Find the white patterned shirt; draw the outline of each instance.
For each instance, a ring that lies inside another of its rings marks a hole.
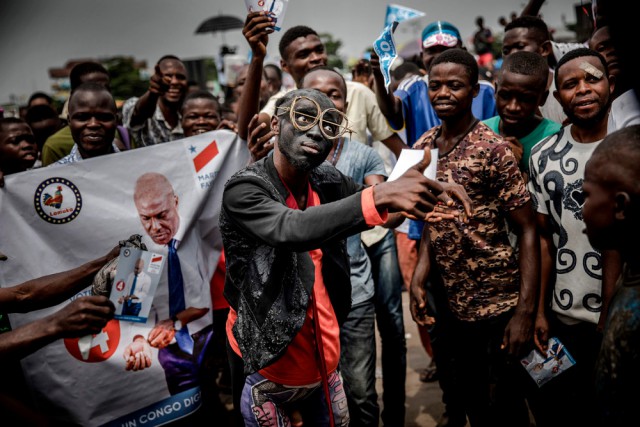
[[[553,230],[553,240],[556,250],[555,266],[556,277],[552,301],[552,309],[564,323],[573,324],[582,321],[598,323],[602,305],[602,258],[600,253],[592,247],[583,231],[585,227],[582,214],[584,195],[582,188],[586,163],[600,142],[582,143],[576,141],[571,134],[571,124],[533,147],[530,162],[530,174],[529,189],[534,207],[538,213],[548,216]]]

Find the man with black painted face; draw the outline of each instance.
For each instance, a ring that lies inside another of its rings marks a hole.
[[[558,63],[555,73],[556,90],[553,94],[572,123],[535,146],[531,155],[529,188],[536,208],[541,247],[541,285],[535,331],[536,346],[545,352],[549,337],[558,337],[575,360],[576,365],[541,389],[541,411],[534,411],[538,425],[597,425],[599,421],[583,408],[595,405],[593,393],[593,369],[600,345],[609,301],[620,273],[620,261],[617,252],[594,249],[583,232],[585,226],[582,212],[585,196],[583,189],[585,165],[606,134],[611,94],[614,88],[605,59],[593,50],[582,48],[568,52]],[[557,406],[558,398],[563,403]]]
[[[273,156],[267,156],[234,175],[225,186],[220,223],[227,264],[225,295],[231,306],[227,325],[232,373],[235,378],[247,374],[242,393],[234,388],[234,401],[239,405],[246,425],[257,426],[260,419],[271,417],[285,424],[289,419],[286,410],[299,409],[305,422],[311,425],[338,425],[349,425],[349,415],[337,367],[340,353],[339,326],[345,319],[351,307],[349,263],[344,238],[384,222],[388,211],[402,211],[422,219],[433,208],[434,194],[442,190],[439,184],[424,177],[422,172],[430,160],[426,150],[424,160],[396,180],[364,189],[324,162],[333,146],[332,142],[347,130],[341,125],[343,116],[326,95],[314,90],[302,89],[289,92],[276,103],[276,112],[270,123],[277,136]]]

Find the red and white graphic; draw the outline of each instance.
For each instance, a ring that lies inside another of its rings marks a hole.
[[[77,360],[88,363],[93,363],[102,362],[110,358],[117,349],[120,339],[121,334],[119,320],[111,319],[99,334],[86,336],[79,338],[72,338],[64,339],[64,344],[68,352]]]
[[[214,140],[208,145],[193,158],[193,161],[196,172],[200,172],[209,162],[219,154],[219,152],[216,141]]]
[[[149,264],[148,268],[148,272],[154,274],[159,274],[161,271],[163,263],[164,256],[160,254],[152,253]]]
[[[125,284],[125,282],[121,280],[116,283],[116,290],[120,292],[124,290]]]

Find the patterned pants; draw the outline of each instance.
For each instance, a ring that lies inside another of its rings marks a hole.
[[[289,387],[271,382],[257,372],[247,377],[242,393],[241,402],[241,412],[247,427],[260,426],[287,427],[292,425],[288,414],[293,410],[298,410],[302,415],[305,425],[316,426],[329,426],[329,416],[322,384],[313,385],[308,387]],[[337,371],[330,374],[328,378],[329,389],[336,426],[348,426],[350,421],[345,393],[340,375]]]

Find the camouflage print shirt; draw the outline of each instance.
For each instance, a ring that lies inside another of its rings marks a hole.
[[[520,279],[519,268],[514,249],[509,243],[507,225],[507,212],[525,205],[530,197],[514,156],[506,142],[482,123],[478,123],[449,153],[439,153],[437,175],[439,181],[458,183],[464,187],[472,201],[475,213],[467,224],[457,219],[428,224],[432,250],[446,287],[450,307],[459,320],[474,321],[489,318],[505,312],[518,303]],[[417,142],[414,148],[436,147],[435,141],[442,127],[437,126],[425,133]],[[463,210],[460,204],[456,209]]]

